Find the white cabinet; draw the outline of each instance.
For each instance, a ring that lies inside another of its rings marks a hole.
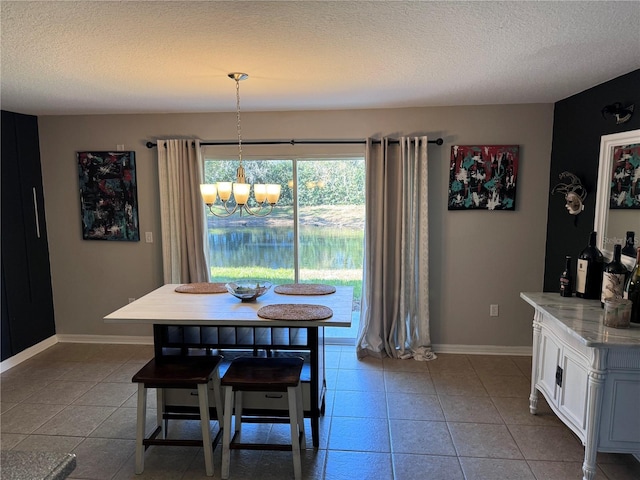
[[[533,348],[530,410],[534,415],[537,409],[538,391],[542,393],[553,410],[564,423],[575,432],[585,446],[583,469],[583,480],[590,480],[595,478],[596,451],[640,454],[640,326],[634,325],[628,329],[615,329],[603,326],[600,302],[561,297],[556,293],[521,293],[521,297],[535,308],[533,327]]]
[[[586,429],[586,407],[588,383],[588,373],[585,365],[589,359],[583,353],[571,346],[573,340],[565,333],[558,331],[559,335],[547,326],[542,319],[538,322],[540,327],[539,352],[537,358],[539,375],[536,384],[536,388],[544,393],[548,401],[559,415],[563,417],[563,421],[584,441],[584,437]]]

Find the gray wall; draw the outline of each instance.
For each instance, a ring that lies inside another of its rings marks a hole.
[[[433,344],[464,345],[530,346],[532,312],[519,297],[519,291],[541,291],[543,280],[553,114],[553,104],[299,112],[243,112],[242,123],[244,140],[289,139],[347,139],[386,135],[426,134],[431,138],[444,137],[445,145],[429,147],[429,199],[431,314]],[[127,303],[128,297],[139,297],[162,284],[160,232],[156,158],[156,149],[146,149],[144,142],[158,138],[196,137],[206,140],[233,140],[235,136],[235,113],[205,114],[111,115],[89,116],[39,116],[41,151],[57,333],[69,335],[152,335],[150,326],[105,324],[102,317]],[[141,242],[82,241],[75,151],[114,149],[120,144],[136,152]],[[515,212],[447,211],[448,170],[450,149],[452,144],[518,144],[522,148]],[[489,317],[489,304],[500,304],[500,317]],[[153,232],[155,244],[144,243],[144,232]],[[243,153],[251,154],[248,146]]]

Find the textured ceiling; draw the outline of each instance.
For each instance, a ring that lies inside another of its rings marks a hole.
[[[280,1],[188,2],[166,1],[79,1],[14,2],[1,0],[1,108],[31,114],[128,113],[231,111],[235,110],[235,86],[226,73],[238,71],[249,73],[249,79],[241,83],[242,111],[335,109],[528,103],[552,103],[640,67],[640,2],[536,2]]]

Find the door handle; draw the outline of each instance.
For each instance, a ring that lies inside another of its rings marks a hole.
[[[556,375],[556,384],[560,387],[562,387],[563,373],[563,369],[559,366],[557,366]]]
[[[36,189],[34,186],[32,189],[33,194],[34,216],[36,230],[36,234],[37,238],[41,238],[40,237],[39,214],[37,200],[37,194]]]

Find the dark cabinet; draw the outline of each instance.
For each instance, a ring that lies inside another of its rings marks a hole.
[[[54,335],[55,329],[48,246],[47,239],[39,145],[37,117],[2,111],[1,124],[1,217],[2,306],[1,357],[4,360]]]

